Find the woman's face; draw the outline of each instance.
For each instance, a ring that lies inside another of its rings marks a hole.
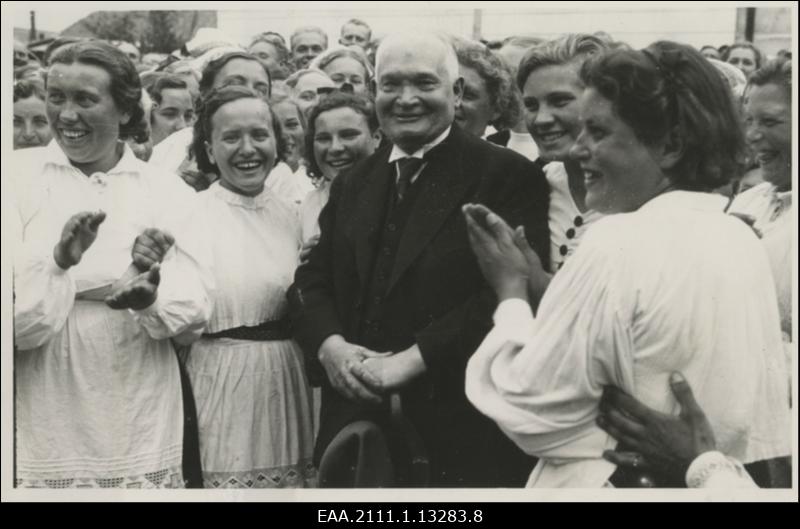
[[[50,68],[47,81],[47,115],[54,138],[72,163],[88,175],[98,171],[104,172],[113,168],[118,159],[116,148],[120,126],[129,122],[130,116],[117,108],[110,91],[111,79],[110,74],[100,67],[76,62],[72,64],[55,63]]]
[[[571,148],[581,129],[579,114],[579,99],[584,90],[578,74],[581,63],[570,63],[540,67],[533,71],[526,80],[522,92],[522,98],[526,127],[538,146],[542,159],[562,161],[567,160]]]
[[[305,131],[303,127],[298,108],[293,102],[288,101],[284,101],[273,106],[273,110],[276,116],[280,121],[284,137],[284,142],[287,153],[287,159],[289,159],[301,157],[304,144],[304,137]]]
[[[255,91],[263,97],[268,98],[270,94],[270,80],[264,68],[258,61],[240,58],[234,58],[224,64],[214,77],[213,88],[219,88],[225,86],[233,85],[244,86]]]
[[[584,174],[587,207],[606,214],[634,211],[666,188],[669,182],[660,167],[655,155],[659,147],[649,147],[641,142],[632,128],[619,118],[611,102],[592,88],[587,88],[579,100],[579,112],[582,129],[573,146],[571,154],[580,164]]]
[[[151,136],[153,145],[156,145],[171,134],[189,126],[193,125],[195,117],[193,101],[190,92],[186,89],[163,89],[161,93],[161,104],[154,103],[151,115],[151,125],[152,129]]]
[[[334,83],[327,75],[323,75],[316,73],[308,73],[299,78],[293,90],[293,98],[303,113],[307,116],[310,110],[319,100],[318,88],[331,88],[335,87]]]
[[[371,155],[378,146],[380,139],[379,133],[370,133],[367,118],[362,114],[348,107],[342,107],[323,112],[317,116],[315,123],[314,148],[314,157],[325,178],[332,179],[361,160]]]
[[[241,195],[256,196],[263,190],[265,181],[275,163],[277,155],[276,149],[277,141],[274,134],[274,129],[267,103],[259,99],[245,98],[233,101],[220,107],[211,118],[212,130],[210,140],[206,142],[206,150],[210,161],[218,166],[220,174],[220,185],[228,190]]]
[[[460,103],[456,106],[455,121],[465,131],[478,137],[482,137],[489,122],[496,118],[498,114],[494,109],[485,79],[473,68],[460,65],[460,74],[464,79],[464,93]]]
[[[275,46],[265,41],[258,41],[250,47],[249,52],[253,55],[271,72],[279,67],[279,53]]]
[[[763,179],[784,190],[791,188],[791,113],[790,96],[783,87],[773,84],[767,84],[761,86],[753,85],[748,89],[744,107],[746,138],[761,168]]]
[[[754,51],[748,48],[740,47],[730,49],[727,62],[739,68],[748,78],[756,69],[756,56]]]
[[[47,145],[52,137],[46,114],[45,102],[34,95],[17,101],[13,105],[14,122],[13,149],[21,149]]]
[[[329,76],[337,88],[340,88],[343,84],[347,83],[353,86],[353,92],[357,94],[366,94],[367,90],[367,74],[363,65],[356,60],[350,57],[339,57],[330,62],[324,69],[325,73]]]

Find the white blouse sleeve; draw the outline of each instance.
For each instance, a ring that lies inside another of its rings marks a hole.
[[[610,269],[609,253],[620,251],[619,246],[607,245],[598,237],[591,237],[594,226],[580,247],[550,284],[535,319],[526,303],[519,300],[508,300],[500,305],[495,314],[495,326],[468,363],[466,385],[467,397],[480,411],[497,422],[498,426],[527,453],[552,459],[600,458],[610,438],[594,424],[604,384],[613,384],[631,392],[633,376],[630,316],[620,309],[615,290],[616,272]]]
[[[211,316],[214,282],[211,270],[212,258],[209,246],[204,238],[201,219],[203,212],[202,201],[194,191],[179,180],[173,179],[159,191],[154,198],[158,211],[164,212],[159,218],[155,227],[169,232],[175,237],[175,244],[168,252],[161,265],[161,280],[156,301],[146,309],[131,312],[136,320],[153,339],[173,338],[180,344],[188,344],[200,337]]]
[[[56,264],[52,255],[37,255],[23,242],[21,229],[16,229],[19,225],[14,227],[15,236],[14,281],[14,321],[15,345],[20,350],[34,349],[45,344],[64,327],[74,303],[76,286],[68,270],[64,270]]]
[[[10,235],[13,259],[14,301],[14,332],[15,346],[20,350],[30,350],[44,345],[64,327],[74,303],[76,286],[68,270],[63,270],[55,263],[52,253],[43,253],[40,249],[34,250],[32,244],[26,244],[23,233],[26,221],[34,214],[38,203],[36,199],[41,193],[43,188],[40,167],[29,162],[20,162],[16,157],[13,165],[15,169],[24,170],[22,175],[15,173],[3,182],[3,225],[9,228],[4,232]],[[61,232],[53,232],[53,247]],[[40,157],[42,151],[37,150]]]
[[[76,288],[68,270],[61,269],[55,262],[52,256],[26,256],[24,246],[15,260],[14,273],[14,318],[15,344],[19,350],[27,350],[36,348],[45,344],[64,327],[74,303]]]

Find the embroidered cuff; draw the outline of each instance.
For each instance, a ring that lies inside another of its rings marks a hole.
[[[755,486],[740,463],[717,451],[708,451],[695,458],[690,465],[686,474],[686,481],[689,488],[732,488],[751,487]]]

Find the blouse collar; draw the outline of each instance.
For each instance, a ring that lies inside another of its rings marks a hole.
[[[122,156],[115,166],[103,174],[110,175],[128,173],[140,173],[143,163],[142,161],[135,157],[134,153],[125,142],[121,142],[123,146],[123,152]],[[71,168],[76,171],[78,170],[70,161],[56,141],[51,141],[45,148],[45,163],[63,167]]]
[[[265,186],[261,193],[255,196],[248,196],[233,192],[220,185],[220,181],[218,180],[209,187],[208,191],[225,202],[233,206],[241,207],[247,209],[260,209],[265,207],[268,203],[274,199],[273,193]]]
[[[678,190],[673,190],[661,194],[655,197],[640,207],[639,211],[673,210],[688,209],[706,211],[716,211],[723,212],[727,202],[726,197],[713,193]]]

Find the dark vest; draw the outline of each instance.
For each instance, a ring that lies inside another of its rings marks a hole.
[[[387,329],[383,317],[383,307],[386,297],[389,280],[391,276],[402,236],[420,189],[419,180],[425,176],[421,173],[414,184],[410,186],[401,202],[397,203],[395,186],[389,186],[385,199],[386,203],[384,218],[381,228],[377,235],[376,249],[368,289],[362,293],[363,312],[359,334],[363,344],[367,347],[382,351],[387,340]]]

